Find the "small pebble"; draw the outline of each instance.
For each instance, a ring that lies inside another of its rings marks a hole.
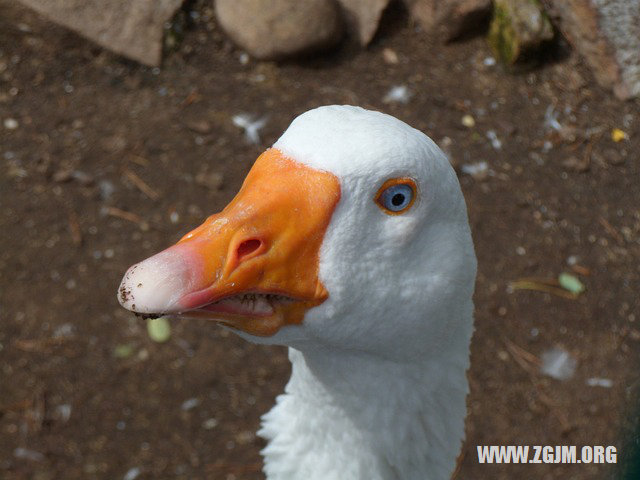
[[[488,67],[496,65],[496,59],[493,57],[487,57],[483,60],[483,64]]]
[[[467,114],[463,116],[461,121],[462,125],[468,128],[473,128],[476,124],[475,120],[472,115]]]
[[[406,85],[399,85],[397,86],[393,86],[387,93],[383,99],[383,103],[398,103],[407,104],[412,96],[412,94]]]
[[[486,134],[487,138],[489,139],[491,143],[493,148],[496,150],[500,150],[502,147],[502,143],[497,136],[496,132],[493,130],[489,130]]]
[[[61,404],[56,407],[55,412],[55,413],[59,420],[65,423],[70,419],[72,408],[70,404]]]
[[[472,176],[476,180],[482,181],[486,179],[488,175],[488,165],[486,161],[482,161],[471,164],[465,164],[461,166],[462,173]]]
[[[207,430],[209,430],[213,429],[218,425],[218,421],[214,418],[209,418],[202,423],[202,427]]]
[[[55,328],[52,334],[52,338],[69,338],[75,335],[76,328],[73,324],[69,323],[63,323]]]
[[[43,454],[39,452],[32,450],[20,447],[15,448],[13,453],[16,458],[21,459],[40,462],[46,460]]]
[[[237,434],[235,437],[237,444],[241,445],[245,445],[250,443],[254,441],[255,439],[255,433],[251,431],[246,430]]]
[[[134,480],[138,478],[141,473],[141,469],[138,467],[134,467],[127,471],[123,478],[123,480]]]
[[[102,180],[98,182],[99,194],[101,199],[105,201],[109,200],[116,189],[113,183],[108,180]]]
[[[195,175],[195,183],[199,185],[203,186],[213,191],[218,190],[222,187],[224,179],[223,180],[223,175],[217,172],[202,171]]]
[[[144,361],[148,359],[149,357],[149,351],[146,349],[142,349],[138,352],[137,356],[139,360]]]
[[[17,129],[19,125],[18,121],[12,118],[6,118],[3,123],[5,128],[8,130],[13,130]]]
[[[605,378],[591,377],[586,380],[586,384],[589,386],[596,387],[610,388],[613,386],[613,382],[611,379]]]
[[[192,410],[192,409],[196,407],[200,404],[200,400],[199,399],[194,397],[184,401],[181,406],[181,410],[186,411]]]
[[[397,53],[392,49],[390,48],[385,48],[382,52],[383,58],[385,62],[385,63],[393,65],[398,64],[399,60]]]

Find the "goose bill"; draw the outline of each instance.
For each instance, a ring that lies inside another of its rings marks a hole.
[[[257,159],[237,195],[222,212],[210,217],[200,226],[186,235],[175,245],[131,267],[124,276],[118,294],[119,301],[127,309],[146,316],[173,315],[210,318],[231,327],[257,336],[271,336],[283,326],[301,323],[307,310],[322,303],[329,296],[318,276],[320,247],[333,212],[340,197],[340,186],[337,178],[331,173],[312,169],[285,156],[278,149],[269,149]]]

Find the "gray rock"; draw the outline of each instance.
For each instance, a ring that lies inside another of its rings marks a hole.
[[[234,42],[258,59],[281,59],[328,48],[336,44],[341,40],[343,32],[342,20],[338,6],[333,1],[319,0],[217,0],[215,5],[217,18],[220,24]]]
[[[390,0],[338,0],[344,10],[348,26],[358,39],[361,45],[365,46],[369,44],[373,38],[377,30],[383,12],[390,2]]]
[[[147,65],[156,66],[160,64],[162,52],[163,26],[174,14],[184,0],[18,0],[52,21],[68,28],[112,51]]]
[[[545,7],[556,20],[558,27],[577,51],[585,58],[599,84],[614,91],[617,97],[623,99],[640,96],[640,0],[568,0],[562,1],[544,0]]]
[[[427,33],[438,34],[446,43],[479,28],[489,16],[491,12],[491,0],[404,0],[413,18],[415,18]]]

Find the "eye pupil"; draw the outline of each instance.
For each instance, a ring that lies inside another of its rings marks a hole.
[[[396,207],[400,206],[405,202],[405,198],[404,194],[400,193],[396,193],[392,198],[391,201],[392,205],[396,206]]]

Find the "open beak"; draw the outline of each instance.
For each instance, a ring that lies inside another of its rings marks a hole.
[[[322,303],[329,295],[318,277],[320,248],[331,217],[340,197],[339,181],[333,174],[312,169],[285,156],[278,150],[272,148],[263,153],[256,161],[237,195],[222,212],[210,217],[200,226],[186,235],[175,245],[129,268],[120,285],[118,298],[122,306],[134,312],[148,316],[157,316],[169,314],[209,318],[253,335],[272,336],[283,326],[301,323],[307,310]]]

